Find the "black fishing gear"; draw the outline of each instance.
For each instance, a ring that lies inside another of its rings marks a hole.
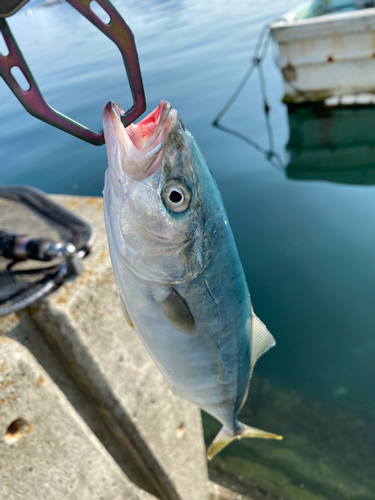
[[[0,186],[0,316],[13,312],[30,305],[36,300],[52,292],[69,279],[73,279],[83,271],[83,259],[89,252],[94,240],[94,232],[91,226],[61,206],[51,200],[42,192],[33,188],[24,186]]]

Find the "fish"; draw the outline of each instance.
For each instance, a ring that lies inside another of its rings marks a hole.
[[[275,344],[274,338],[254,312],[241,262],[218,187],[194,138],[186,129],[178,112],[166,101],[162,101],[152,113],[138,123],[124,127],[121,121],[122,108],[110,100],[103,110],[104,131],[108,160],[103,196],[104,216],[111,260],[119,288],[122,306],[126,321],[137,333],[151,357],[169,384],[174,396],[188,400],[218,420],[223,426],[206,452],[209,459],[234,440],[244,437],[283,439],[278,435],[254,428],[239,421],[238,414],[246,399],[254,366],[258,358]]]

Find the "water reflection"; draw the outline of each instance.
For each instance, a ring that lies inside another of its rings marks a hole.
[[[283,162],[278,153],[274,151],[273,140],[273,136],[272,129],[268,114],[266,116],[266,127],[268,135],[269,148],[265,148],[255,141],[249,137],[242,133],[236,130],[225,126],[219,123],[214,123],[213,125],[220,130],[224,132],[234,136],[240,139],[248,144],[257,151],[263,155],[268,162],[276,168],[283,169]]]
[[[373,125],[375,118],[375,108],[353,109],[331,109],[310,107],[290,110],[288,114],[290,137],[286,148],[290,155],[290,161],[286,169],[286,174],[289,178],[299,180],[322,180],[346,184],[375,185],[375,134]]]
[[[342,108],[332,109],[322,106],[308,106],[288,109],[289,140],[285,148],[290,161],[285,162],[274,148],[272,124],[268,111],[265,111],[264,129],[268,139],[268,149],[248,136],[237,130],[216,122],[213,125],[222,131],[236,137],[245,142],[264,156],[269,163],[276,168],[285,170],[286,176],[290,179],[305,181],[328,181],[342,184],[361,185],[375,185],[375,134],[373,126],[375,118],[375,111],[374,107],[364,108]]]

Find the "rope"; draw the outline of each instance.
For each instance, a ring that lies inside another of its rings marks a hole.
[[[254,53],[250,67],[246,72],[243,78],[240,83],[231,97],[228,101],[220,111],[214,120],[212,125],[217,126],[219,122],[224,115],[233,104],[250,78],[252,74],[256,67],[260,67],[262,61],[266,55],[268,50],[270,40],[270,36],[269,23],[266,23],[263,27],[259,36]]]
[[[231,97],[219,112],[213,121],[213,125],[221,130],[237,137],[243,140],[265,156],[266,159],[275,167],[281,169],[285,168],[284,164],[279,155],[274,150],[274,141],[270,117],[270,108],[267,97],[265,76],[263,70],[262,63],[267,54],[271,40],[270,23],[266,23],[262,28],[252,57],[250,66]],[[220,124],[219,122],[233,104],[256,69],[258,69],[261,87],[262,98],[269,144],[269,149],[267,150],[251,139],[243,134]]]

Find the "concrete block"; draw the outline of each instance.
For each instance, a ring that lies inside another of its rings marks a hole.
[[[1,334],[0,342],[0,498],[15,500],[48,500],[52,499],[77,500],[151,500],[155,498],[132,484],[126,477],[120,468],[72,407],[64,395],[27,349]],[[13,316],[13,320],[17,322],[17,317]]]
[[[28,310],[0,318],[0,334],[17,341],[27,348],[33,355],[55,383],[64,394],[76,411],[109,452],[130,480],[143,489],[153,494],[158,493],[154,485],[155,482],[149,471],[140,460],[138,455],[121,431],[116,432],[116,425],[113,420],[108,423],[108,418],[104,421],[97,406],[77,385],[70,372],[70,367],[63,364],[45,341],[38,328],[32,320]]]
[[[266,498],[262,496],[256,498],[258,499],[243,496],[243,495],[235,492],[227,488],[212,481],[209,481],[209,500],[258,500],[262,499],[266,500]]]
[[[127,439],[154,480],[158,496],[163,499],[174,500],[208,500],[207,468],[200,413],[198,409],[186,401],[178,401],[174,399],[166,382],[152,361],[135,332],[128,327],[122,315],[117,287],[110,262],[103,217],[101,198],[91,198],[56,196],[54,200],[75,212],[94,226],[97,237],[92,254],[85,259],[85,271],[78,279],[66,285],[31,309],[31,318],[53,350],[59,354],[77,383],[94,402],[103,419],[116,430],[117,435]]]

